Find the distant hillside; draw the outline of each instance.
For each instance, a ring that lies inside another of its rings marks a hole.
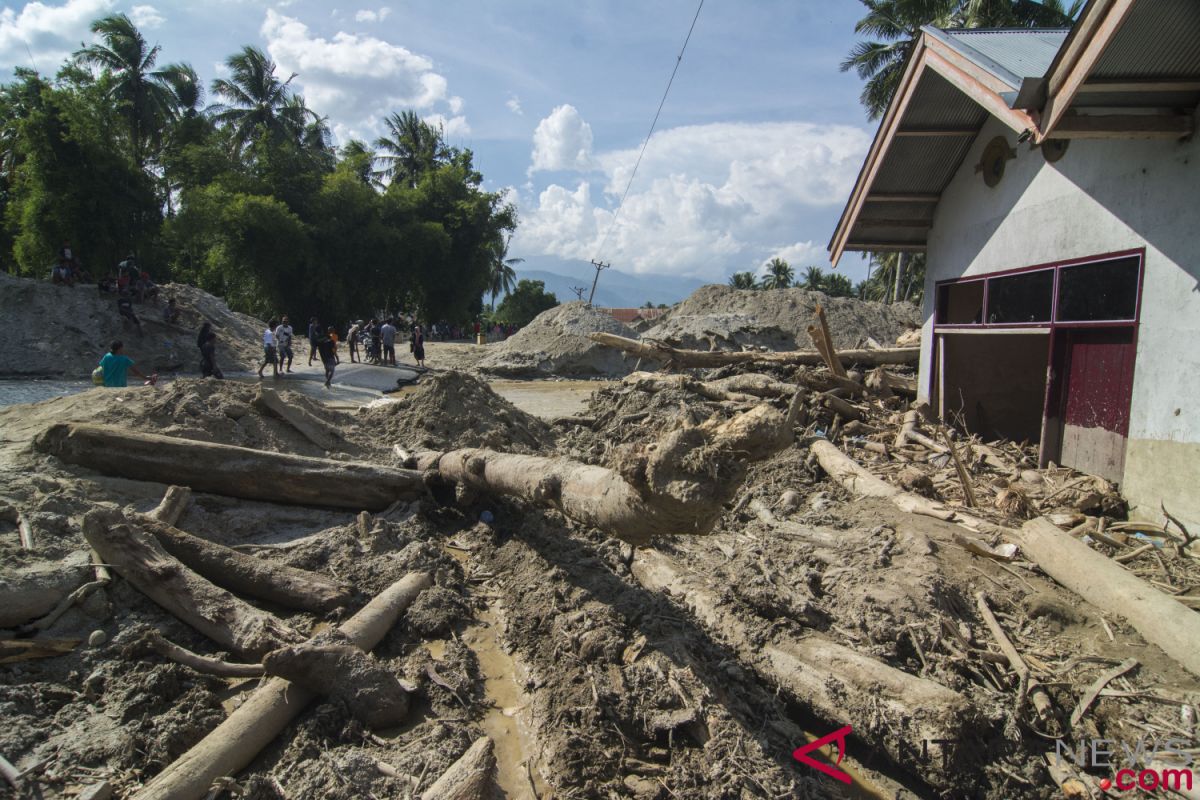
[[[603,270],[600,276],[594,300],[594,305],[610,307],[639,307],[649,301],[656,305],[662,303],[670,305],[681,301],[705,282],[696,279],[662,274],[630,274],[614,268]],[[570,262],[533,256],[515,270],[519,279],[540,280],[545,283],[547,291],[553,292],[561,303],[577,299],[571,287],[578,286],[590,290],[595,269],[588,262]],[[586,290],[583,299],[588,299]]]

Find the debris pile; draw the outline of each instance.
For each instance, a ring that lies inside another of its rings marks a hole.
[[[632,330],[609,315],[590,306],[582,301],[572,301],[545,311],[503,343],[489,350],[488,355],[477,365],[480,372],[509,377],[618,377],[630,371],[631,367],[617,352],[597,345],[588,338],[589,334],[603,332],[629,337],[634,335]]]
[[[192,286],[177,284],[160,285],[158,297],[132,307],[141,324],[141,330],[118,315],[115,295],[98,292],[95,285],[64,286],[0,273],[0,316],[15,330],[28,334],[0,339],[0,374],[39,376],[54,374],[86,379],[114,340],[124,340],[126,352],[146,372],[199,371],[196,335],[203,321],[211,322],[217,335],[216,363],[226,372],[253,369],[260,358],[261,323],[246,315],[231,311],[223,301]],[[175,297],[181,315],[174,324],[163,320],[162,310],[167,297]]]
[[[916,405],[910,348],[846,350],[819,319],[807,336],[819,348],[784,360],[769,352],[708,369],[646,372],[681,356],[669,353],[595,392],[585,412],[544,423],[510,405],[479,380],[457,373],[431,374],[399,400],[346,416],[298,396],[241,385],[187,380],[1,410],[0,601],[7,638],[0,638],[0,749],[20,790],[52,798],[103,793],[135,798],[271,797],[628,796],[632,797],[849,796],[850,789],[791,757],[798,746],[848,725],[854,734],[838,770],[871,795],[1040,799],[1064,791],[1100,796],[1106,772],[1064,757],[1101,739],[1123,742],[1195,737],[1200,668],[1200,551],[1178,521],[1131,522],[1115,486],[1059,466],[1040,467],[1029,445],[981,441]],[[1154,763],[1177,769],[1164,745]],[[621,352],[582,336],[596,352]]]
[[[797,288],[762,290],[741,290],[721,285],[707,285],[697,290],[641,335],[681,348],[703,350],[732,349],[762,349],[780,351],[804,349],[810,345],[805,329],[818,304],[826,310],[835,348],[844,349],[864,347],[873,341],[879,346],[892,343],[906,330],[919,324],[919,309],[908,303],[888,305],[849,298],[832,298],[821,292]]]

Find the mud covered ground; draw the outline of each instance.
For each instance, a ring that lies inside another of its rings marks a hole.
[[[339,621],[408,571],[429,569],[436,581],[373,652],[416,692],[409,720],[397,729],[368,731],[336,700],[316,701],[243,771],[211,795],[259,798],[418,796],[481,735],[496,744],[498,792],[509,797],[890,797],[1039,798],[1061,796],[1042,759],[1060,736],[1069,746],[1097,738],[1176,737],[1194,747],[1197,682],[1115,617],[1105,618],[1019,559],[1009,564],[973,555],[957,543],[955,525],[904,513],[881,501],[854,501],[821,474],[805,445],[803,425],[796,445],[756,465],[710,536],[660,538],[651,545],[716,602],[719,615],[693,614],[689,595],[650,590],[638,576],[639,552],[550,511],[483,497],[433,495],[358,521],[354,513],[280,506],[198,494],[178,525],[192,534],[349,584],[356,594],[350,608],[325,617],[270,608],[284,623],[305,634]],[[167,387],[104,391],[0,411],[0,499],[30,522],[34,548],[21,548],[15,524],[0,520],[0,595],[42,570],[68,592],[91,578],[79,518],[98,504],[146,513],[159,502],[165,486],[102,476],[35,452],[29,442],[47,424],[76,420],[304,455],[395,463],[397,448],[472,446],[565,455],[609,467],[623,448],[731,410],[681,388],[649,393],[618,384],[596,392],[581,424],[546,425],[467,376],[451,372],[406,392],[402,402],[357,412],[333,412],[300,396],[284,397],[338,427],[343,443],[324,452],[281,420],[258,413],[253,386],[181,380]],[[120,798],[131,795],[244,702],[259,681],[208,678],[139,646],[146,625],[197,653],[232,658],[117,577],[33,637],[11,624],[0,640],[67,640],[62,656],[0,663],[0,754],[27,773],[14,797],[71,797],[106,780]],[[812,702],[773,677],[768,652],[780,642],[815,637],[959,693],[971,710],[961,742],[914,742],[871,690],[831,678],[837,713],[814,713]],[[1048,724],[1033,717],[975,606],[980,589],[1052,700],[1058,717]],[[794,760],[793,749],[855,720],[841,767],[854,777],[848,786]],[[1138,664],[1111,682],[1074,726],[1066,720],[1096,677],[1132,657]],[[1167,564],[1177,586],[1195,580],[1196,571],[1177,560]],[[762,521],[755,500],[773,510],[774,524]]]

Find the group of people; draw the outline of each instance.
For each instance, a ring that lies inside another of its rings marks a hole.
[[[375,317],[368,321],[358,320],[352,323],[347,333],[350,359],[352,363],[368,363],[394,366],[398,366],[395,353],[395,344],[399,332],[395,318],[389,317],[381,321]],[[409,339],[409,349],[418,365],[423,367],[425,357],[424,346],[425,342],[423,328],[419,325],[413,325]],[[360,360],[360,345],[362,349]]]
[[[84,271],[81,263],[68,241],[64,240],[63,245],[58,254],[56,262],[51,270],[51,283],[72,287],[77,283],[84,283],[88,281],[88,276]]]

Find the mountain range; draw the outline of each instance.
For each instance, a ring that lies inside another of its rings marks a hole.
[[[697,279],[672,275],[648,273],[631,274],[612,267],[600,272],[593,301],[594,305],[605,307],[640,307],[646,303],[670,305],[679,302],[706,282]],[[535,256],[514,267],[518,279],[537,280],[544,282],[546,291],[554,293],[561,303],[578,299],[573,287],[583,288],[583,299],[587,299],[595,273],[594,265],[585,261],[571,261],[542,256]]]

